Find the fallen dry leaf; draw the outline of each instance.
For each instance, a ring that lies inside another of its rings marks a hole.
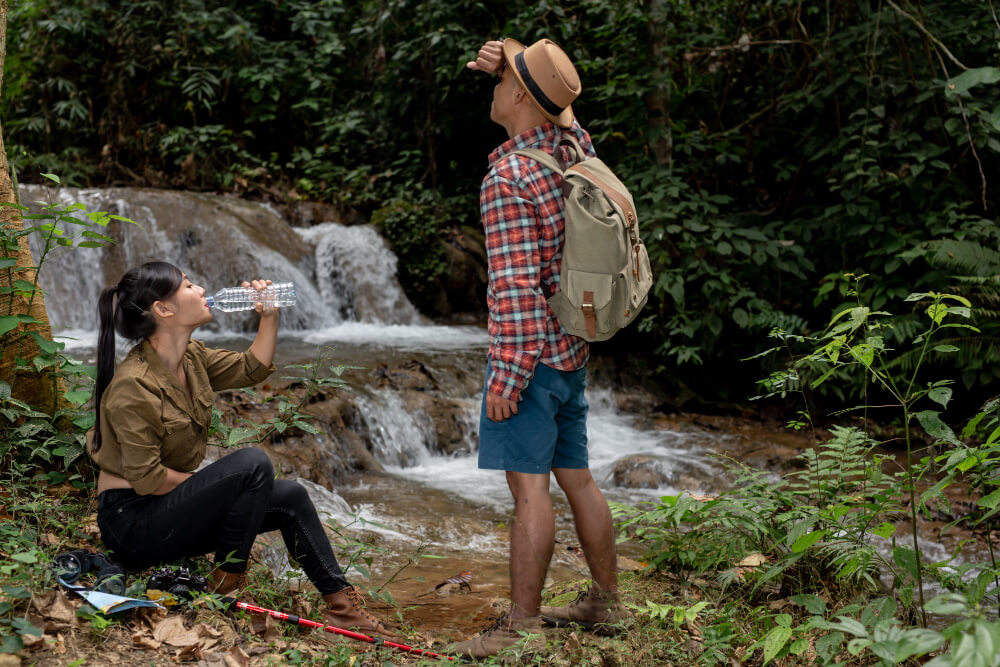
[[[704,495],[692,493],[689,492],[688,495],[694,500],[701,502],[709,502],[718,498],[716,496]]]
[[[618,571],[636,571],[641,570],[645,567],[643,564],[627,557],[623,556],[618,556],[616,562]]]
[[[161,646],[161,642],[158,641],[150,635],[148,630],[144,629],[134,632],[131,639],[133,645],[153,650],[157,649]]]
[[[762,554],[756,552],[747,556],[737,564],[740,567],[757,567],[767,562],[767,557]]]
[[[201,646],[197,644],[193,644],[184,647],[174,659],[179,662],[194,661],[200,661],[205,659],[205,656]]]
[[[62,655],[66,653],[66,649],[65,640],[61,633],[57,633],[55,637],[55,645],[53,648],[53,652],[58,655]]]
[[[249,655],[238,646],[233,646],[223,657],[226,667],[250,667]]]
[[[73,624],[75,618],[76,608],[69,600],[65,593],[61,591],[53,591],[57,594],[53,598],[48,607],[41,610],[45,617],[57,622],[68,626]]]
[[[772,600],[768,605],[770,610],[779,611],[790,605],[792,603],[786,599]]]
[[[277,642],[283,640],[283,636],[275,620],[270,615],[257,615],[250,618],[253,632],[267,642]]]
[[[582,646],[579,637],[575,631],[570,633],[570,635],[563,648],[566,652],[573,653],[577,651],[581,650]]]
[[[179,616],[172,616],[159,623],[153,631],[153,636],[155,640],[177,647],[186,648],[196,645],[204,649],[210,648],[217,644],[222,635],[222,633],[203,623],[197,625],[189,630],[184,627],[183,619]]]

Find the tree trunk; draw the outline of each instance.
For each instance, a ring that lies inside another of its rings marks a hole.
[[[15,371],[17,357],[30,360],[41,352],[35,342],[26,332],[33,331],[51,340],[51,330],[42,294],[38,290],[31,301],[20,294],[0,294],[0,317],[14,315],[31,315],[38,323],[22,324],[5,334],[0,341],[0,380],[11,387],[11,395],[28,403],[39,410],[52,413],[63,403],[62,395],[64,385],[41,373]],[[34,261],[31,255],[26,235],[0,250],[3,256],[17,258],[15,267],[0,269],[0,287],[10,287],[15,279],[35,283]],[[2,122],[0,118],[0,202],[14,204],[18,201],[14,188],[3,141]],[[0,205],[0,237],[6,240],[24,228],[19,209]],[[3,72],[5,56],[8,0],[0,0],[0,94],[2,94]]]
[[[648,48],[649,62],[652,66],[651,79],[652,86],[645,98],[648,122],[648,145],[657,165],[669,165],[672,158],[672,130],[670,122],[670,91],[671,79],[668,59],[665,53],[668,38],[666,29],[667,21],[667,9],[665,0],[644,0],[647,19]]]

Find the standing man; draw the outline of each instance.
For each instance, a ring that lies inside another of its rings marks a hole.
[[[558,292],[565,223],[562,176],[532,159],[512,152],[525,148],[541,149],[568,163],[572,155],[558,144],[564,134],[574,137],[589,157],[595,155],[589,135],[576,121],[570,105],[581,92],[580,78],[566,52],[546,38],[527,47],[511,39],[487,42],[466,67],[499,75],[489,117],[505,129],[509,138],[489,155],[490,170],[481,186],[480,204],[489,263],[488,303],[490,344],[479,437],[479,468],[504,470],[516,506],[510,534],[511,613],[496,627],[453,648],[472,657],[487,657],[531,634],[529,649],[543,648],[542,620],[559,626],[574,623],[597,631],[614,632],[627,618],[617,590],[615,539],[609,507],[588,469],[585,386],[589,349],[586,340],[566,333],[547,304],[546,295]],[[541,593],[554,545],[554,517],[549,488],[551,471],[567,496],[594,584],[568,607],[540,607]]]

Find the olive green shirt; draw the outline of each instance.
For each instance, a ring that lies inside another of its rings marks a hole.
[[[147,339],[133,348],[119,367],[102,397],[100,406],[101,448],[95,453],[92,448],[93,430],[88,434],[88,451],[101,470],[125,479],[139,495],[149,495],[165,481],[168,468],[183,472],[195,471],[205,457],[215,391],[242,387],[263,382],[275,369],[274,365],[265,366],[249,351],[242,353],[206,347],[201,341],[190,340],[183,361],[190,394],[175,375],[169,372]]]

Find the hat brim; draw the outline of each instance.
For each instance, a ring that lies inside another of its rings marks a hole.
[[[509,38],[505,38],[502,44],[502,50],[508,69],[515,77],[533,104],[540,113],[559,127],[566,129],[571,127],[575,117],[571,105],[567,106],[558,116],[554,116],[541,107],[525,85],[523,79],[516,66],[514,59],[517,54],[523,52],[527,47],[516,40]]]

